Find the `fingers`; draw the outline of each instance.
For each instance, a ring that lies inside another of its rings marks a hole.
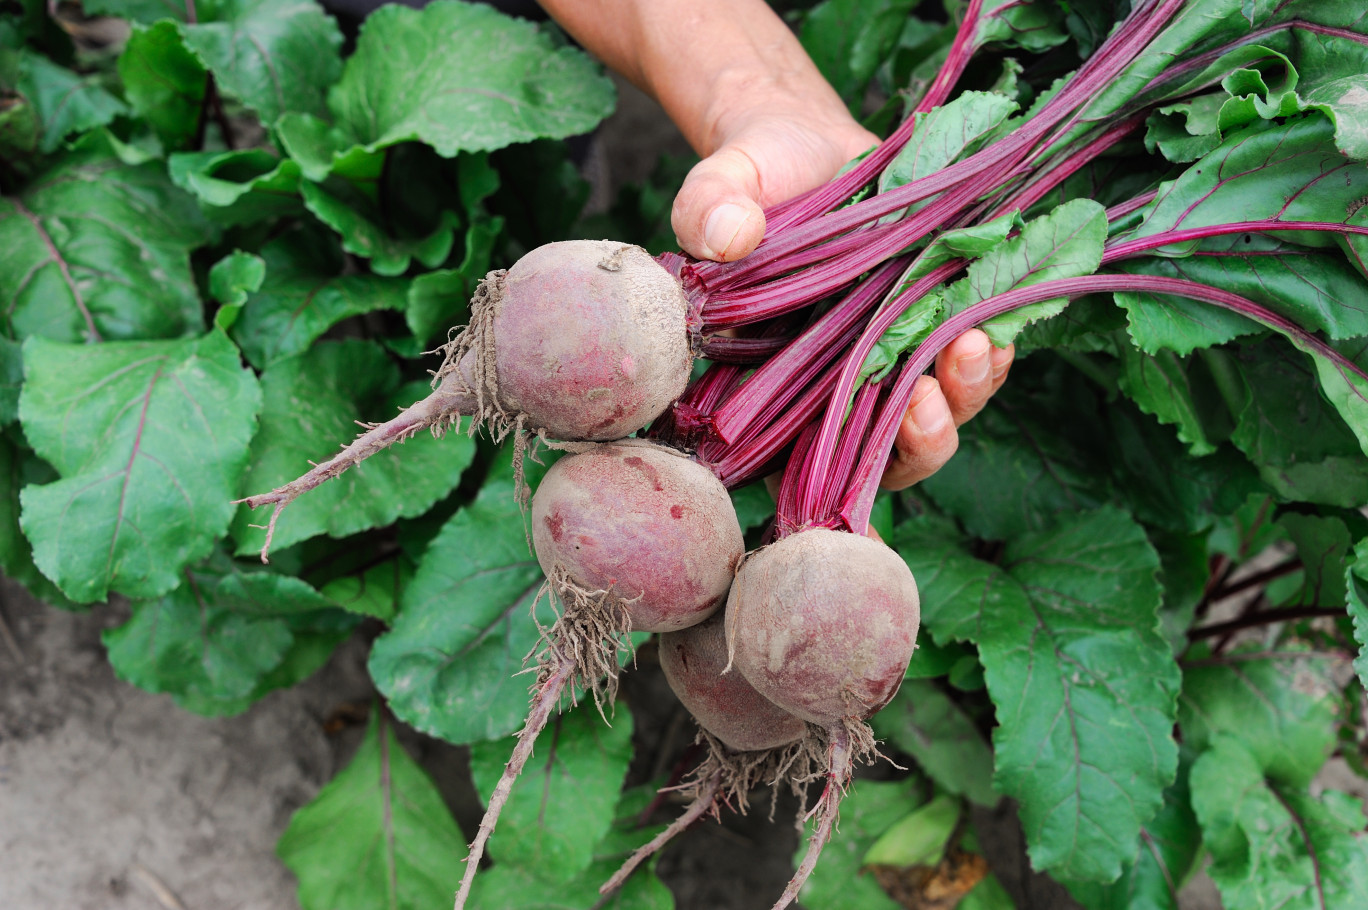
[[[741,150],[734,146],[724,148],[700,162],[690,171],[674,201],[672,222],[680,247],[694,258],[721,261],[731,261],[747,255],[756,248],[764,234],[765,218],[758,200],[761,195],[760,181],[754,162]]]
[[[956,426],[962,425],[976,415],[1004,382],[1014,355],[1014,346],[1001,349],[993,346],[985,333],[977,329],[972,329],[959,336],[946,347],[937,358],[935,372]]]
[[[971,330],[953,341],[937,358],[936,377],[921,376],[915,384],[908,409],[895,438],[895,449],[880,484],[888,489],[899,490],[925,479],[942,467],[958,449],[957,428],[975,416],[1005,381],[1014,353],[1014,348],[999,349],[992,346],[985,334],[978,330]]]

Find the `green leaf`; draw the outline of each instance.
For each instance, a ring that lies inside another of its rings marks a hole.
[[[1201,832],[1191,806],[1188,782],[1188,767],[1183,767],[1175,783],[1164,793],[1164,805],[1153,819],[1142,827],[1137,854],[1116,882],[1109,884],[1074,882],[1068,883],[1069,890],[1077,900],[1092,910],[1180,910],[1178,891],[1201,854]]]
[[[447,809],[436,786],[404,750],[377,708],[361,746],[353,760],[306,805],[295,812],[275,851],[299,880],[298,899],[304,910],[422,910],[449,905],[463,868],[455,859],[465,852],[464,837]]]
[[[1233,362],[1237,369],[1243,399],[1230,402],[1237,415],[1232,441],[1257,466],[1264,481],[1286,498],[1353,508],[1368,500],[1368,461],[1358,437],[1321,393],[1306,361],[1278,341],[1272,340],[1260,345],[1247,345],[1238,350]],[[1368,383],[1351,384],[1332,366],[1321,372],[1321,381],[1329,381],[1331,372],[1350,396],[1360,387],[1368,394]],[[1368,418],[1368,405],[1356,405],[1357,409]],[[1368,419],[1360,429],[1368,435]]]
[[[537,750],[519,778],[500,817],[497,836],[489,842],[489,852],[496,863],[517,866],[546,881],[563,882],[574,878],[593,863],[597,844],[608,834],[631,756],[632,717],[623,707],[613,713],[611,726],[605,726],[596,709],[586,706],[552,718],[538,738]],[[471,767],[477,788],[483,795],[493,792],[514,742],[503,739],[471,745]]]
[[[158,342],[112,342],[92,347],[31,338],[24,346],[25,384],[20,403],[20,417],[28,440],[62,477],[56,482],[26,487],[22,494],[22,527],[33,544],[36,565],[75,601],[102,601],[111,590],[133,597],[158,597],[180,584],[182,568],[206,555],[228,527],[262,396],[255,378],[241,366],[236,348],[218,331],[201,338]]]
[[[264,370],[282,359],[305,353],[328,329],[348,318],[380,310],[396,310],[404,308],[410,287],[404,280],[364,274],[339,274],[343,266],[331,256],[330,244],[325,241],[320,249],[317,236],[302,232],[288,234],[267,245],[260,253],[265,272],[258,289],[251,294],[233,325],[233,335],[251,364]]]
[[[977,804],[991,807],[999,801],[992,788],[993,762],[992,752],[970,718],[934,683],[927,680],[906,679],[893,700],[869,721],[878,737],[889,741],[916,760],[923,770],[942,790],[955,795],[963,795]]]
[[[949,286],[945,295],[947,314],[958,313],[970,305],[1013,289],[1052,280],[1092,274],[1100,265],[1107,232],[1106,212],[1101,205],[1090,199],[1077,199],[1062,204],[1046,215],[1028,222],[1019,234],[997,246],[971,265],[965,277]],[[996,346],[1005,347],[1025,325],[1059,312],[1068,301],[1058,300],[1038,303],[988,321],[982,327]]]
[[[1002,43],[1032,51],[1043,51],[1067,41],[1068,36],[1061,28],[1060,11],[1055,4],[1029,0],[986,0],[981,11],[982,19],[975,36],[975,44]]]
[[[413,139],[425,143],[447,158],[461,151],[490,150],[539,138],[561,138],[589,131],[613,109],[613,86],[586,54],[572,47],[555,47],[549,35],[525,20],[513,19],[481,4],[437,2],[420,11],[392,5],[376,10],[364,23],[355,50],[327,101],[335,127],[297,115],[287,115],[278,126],[287,145],[311,148],[313,159],[334,160],[356,145],[370,152]]]
[[[105,149],[89,145],[62,160],[18,196],[0,198],[0,282],[9,335],[20,339],[34,334],[65,341],[174,337],[203,331],[202,305],[190,270],[189,251],[209,240],[209,231],[192,200],[171,185],[159,163],[128,166]]]
[[[1000,725],[993,735],[997,766],[995,788],[1018,799],[1033,866],[1070,879],[1112,881],[1131,858],[1140,829],[1157,811],[1176,770],[1177,750],[1172,737],[1179,672],[1167,643],[1157,632],[1158,558],[1139,525],[1119,510],[1103,509],[1068,520],[1052,531],[1028,535],[1009,542],[1002,560],[1009,576],[1027,592],[1027,608],[983,615],[979,650]]]
[[[937,172],[955,160],[1002,124],[1018,107],[1015,101],[1003,95],[991,92],[966,91],[959,94],[954,100],[929,112],[915,114],[916,125],[912,136],[904,147],[880,175],[878,189],[884,192]]]
[[[430,269],[443,263],[450,253],[459,219],[455,212],[444,212],[439,222],[431,232],[417,237],[395,237],[358,209],[355,200],[342,192],[345,185],[337,181],[325,185],[305,181],[299,185],[305,206],[311,213],[338,233],[347,251],[371,260],[371,269],[379,275],[396,276],[405,272],[414,258]],[[336,196],[330,189],[339,190]]]
[[[286,111],[322,115],[325,110],[325,95],[343,70],[340,54],[342,35],[334,19],[310,0],[219,0],[197,5],[197,22],[180,26],[186,46],[195,53],[213,75],[219,90],[257,112],[263,124],[272,124]]]
[[[332,581],[322,587],[322,593],[333,603],[353,613],[372,616],[390,624],[396,614],[404,591],[414,577],[414,567],[409,559],[400,554],[368,569],[358,575],[347,575]]]
[[[1271,657],[1237,651],[1226,658],[1192,663],[1186,669],[1178,713],[1185,744],[1201,751],[1223,736],[1240,742],[1257,761],[1261,775],[1296,788],[1305,787],[1318,772],[1336,744],[1337,705],[1329,661],[1309,654],[1303,657]]]
[[[567,882],[549,881],[538,878],[535,870],[509,863],[498,864],[477,876],[467,906],[474,910],[566,910],[572,908],[607,910],[673,910],[675,904],[671,892],[651,870],[656,860],[650,860],[610,897],[601,898],[598,888],[613,875],[632,852],[661,829],[640,828],[637,820],[656,793],[646,787],[624,793],[617,808],[611,832],[593,849],[593,863],[581,874]]]
[[[127,97],[137,114],[154,130],[165,146],[172,149],[186,147],[200,130],[202,118],[206,116],[205,97],[208,86],[207,71],[194,54],[187,49],[177,24],[169,20],[161,20],[149,26],[135,25],[118,61],[118,71]]]
[[[276,360],[262,374],[263,404],[260,429],[252,443],[252,458],[243,486],[254,491],[268,491],[308,471],[310,460],[325,456],[333,444],[344,444],[354,433],[356,419],[367,417],[386,419],[431,391],[423,382],[400,385],[397,370],[377,345],[357,340],[319,343],[302,354]],[[426,433],[371,456],[365,463],[301,497],[281,514],[273,544],[278,550],[323,532],[338,538],[376,527],[385,527],[398,518],[420,515],[455,487],[474,454],[474,443],[465,433],[451,432],[439,440]],[[239,555],[260,552],[265,532],[252,524],[260,520],[244,505],[233,520],[232,531]]]
[[[469,302],[478,283],[488,271],[495,242],[502,230],[503,219],[478,219],[466,230],[464,259],[457,268],[426,273],[415,278],[409,289],[405,314],[407,323],[414,336],[425,344],[430,343],[435,336],[467,322]]]
[[[862,0],[826,0],[807,11],[799,31],[800,41],[827,80],[857,114],[863,99],[863,92],[878,66],[894,48],[912,7],[916,5],[912,0],[879,0],[875,4]]]
[[[518,729],[527,710],[529,677],[518,675],[525,657],[539,641],[539,624],[549,627],[555,618],[545,598],[531,611],[544,577],[529,547],[524,517],[514,498],[510,453],[501,458],[501,467],[492,472],[474,502],[455,513],[428,547],[412,583],[405,590],[400,613],[390,630],[375,640],[369,662],[371,676],[397,716],[421,731],[454,743],[499,739]]]
[[[190,698],[211,702],[243,699],[255,690],[267,674],[281,664],[294,639],[285,615],[326,609],[332,605],[303,580],[267,572],[244,573],[231,566],[213,565],[185,570],[181,585],[159,599],[134,602],[132,617],[121,626],[107,631],[101,636],[118,677],[149,692],[169,693],[185,708]]]
[[[223,306],[241,308],[251,294],[260,289],[266,274],[266,263],[260,256],[239,250],[235,251],[214,264],[209,273],[209,287],[211,296]]]
[[[23,380],[22,357],[22,345],[0,335],[0,427],[7,426],[18,419],[18,406]]]
[[[4,484],[0,498],[0,570],[7,577],[22,584],[38,599],[47,604],[65,609],[81,609],[81,605],[72,602],[46,577],[40,573],[33,560],[32,548],[20,525],[20,494],[23,487],[35,483],[46,483],[56,478],[50,466],[37,457],[25,446],[11,439],[11,433],[0,433],[0,483]]]
[[[1168,350],[1152,355],[1142,352],[1126,343],[1116,346],[1122,370],[1118,380],[1119,388],[1146,413],[1155,417],[1162,423],[1174,426],[1178,439],[1187,444],[1189,453],[1194,456],[1211,455],[1233,430],[1233,416],[1222,399],[1214,374],[1224,363],[1203,355],[1185,357]]]
[[[19,73],[15,89],[36,115],[40,130],[39,149],[44,153],[53,153],[67,136],[109,123],[116,117],[129,113],[128,107],[100,84],[103,77],[99,75],[83,76],[56,64],[39,54],[26,50],[20,54]]]
[[[960,820],[961,806],[960,801],[941,793],[893,825],[881,835],[869,849],[864,858],[864,865],[889,865],[903,868],[924,865],[936,866],[940,862]]]
[[[946,466],[919,485],[940,507],[957,519],[972,535],[991,540],[1006,540],[1026,530],[1050,527],[1058,517],[1101,505],[1111,499],[1111,486],[1104,470],[1099,435],[1090,429],[1103,421],[1090,390],[1072,372],[1039,375],[1026,362],[1014,368],[1014,378],[974,420],[959,429],[959,450]]]
[[[276,218],[303,214],[304,207],[299,195],[300,167],[294,160],[278,157],[265,149],[255,148],[223,152],[173,153],[168,160],[168,173],[175,184],[196,197],[205,215],[216,224],[229,225],[258,223]]]
[[[1350,561],[1357,540],[1368,538],[1368,520],[1359,512],[1347,509],[1342,511],[1324,510],[1319,514],[1288,512],[1278,516],[1277,523],[1287,531],[1303,567],[1301,589],[1289,599],[1282,601],[1282,605],[1296,605],[1312,607],[1346,603],[1348,596],[1345,570]]]
[[[823,851],[822,859],[801,891],[799,899],[804,907],[816,910],[857,907],[861,910],[895,910],[899,905],[886,894],[873,877],[861,872],[867,851],[881,835],[922,803],[908,782],[884,782],[861,780],[853,785],[841,805],[841,825]]]
[[[944,307],[943,294],[937,291],[928,294],[911,304],[883,334],[870,352],[860,370],[859,378],[876,382],[881,381],[891,373],[903,353],[912,350],[928,337],[941,320]]]
[[[1239,741],[1221,736],[1198,759],[1192,771],[1193,804],[1213,861],[1209,871],[1227,906],[1258,908],[1293,907],[1355,907],[1368,892],[1368,843],[1363,836],[1365,820],[1360,800],[1329,789],[1319,798],[1265,779],[1256,758]]]
[[[1354,558],[1346,570],[1346,586],[1348,594],[1348,610],[1351,617],[1354,634],[1359,646],[1359,653],[1353,664],[1361,684],[1368,689],[1368,540],[1360,540],[1354,551]]]

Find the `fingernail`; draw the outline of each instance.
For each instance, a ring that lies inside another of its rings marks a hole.
[[[910,414],[913,422],[924,435],[929,435],[939,431],[950,423],[952,419],[947,402],[943,396],[932,392],[913,405]]]
[[[704,226],[704,243],[710,258],[719,259],[724,255],[741,230],[750,214],[744,207],[731,203],[727,203],[719,206],[710,213]]]
[[[1005,349],[994,348],[992,351],[992,359],[993,363],[992,376],[995,381],[1001,378],[1009,369],[1013,361],[1013,351],[1010,347]]]
[[[986,348],[983,351],[960,360],[956,365],[956,369],[962,379],[971,384],[982,382],[988,375],[990,368],[990,350]]]

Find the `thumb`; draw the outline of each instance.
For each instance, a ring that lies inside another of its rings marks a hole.
[[[671,220],[680,247],[694,258],[721,261],[732,261],[743,257],[755,249],[764,235],[765,218],[758,200],[761,195],[759,175],[753,160],[736,146],[726,146],[695,165],[685,179],[674,201]]]

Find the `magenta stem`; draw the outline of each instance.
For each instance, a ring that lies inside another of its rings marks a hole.
[[[1236,222],[1170,231],[1116,243],[1107,247],[1102,261],[1104,265],[1131,258],[1164,246],[1217,236],[1244,233],[1266,233],[1284,231],[1330,232],[1344,234],[1368,235],[1368,227],[1364,227],[1334,222],[1284,221],[1269,219],[1253,221]]]

